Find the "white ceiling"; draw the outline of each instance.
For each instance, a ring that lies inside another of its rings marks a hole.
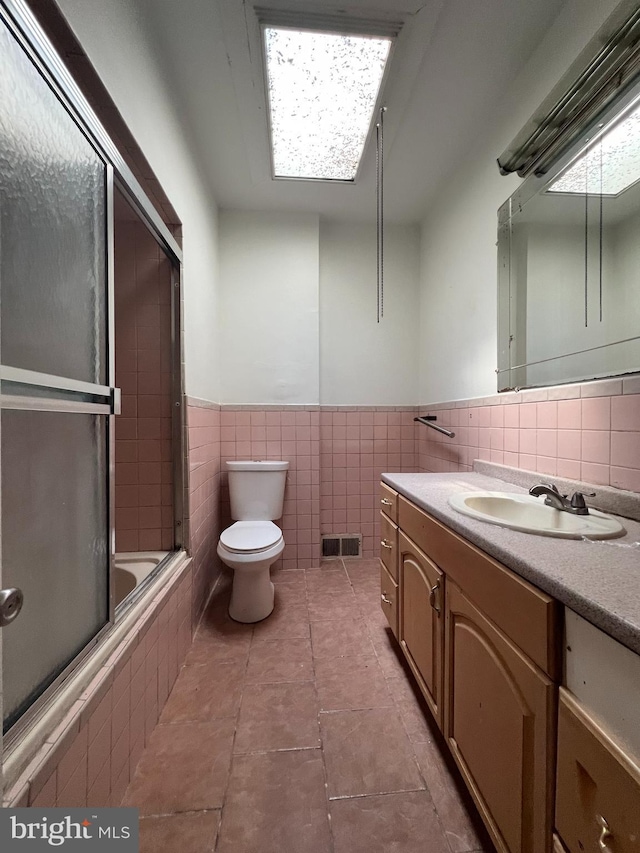
[[[383,103],[389,108],[385,118],[385,208],[388,221],[409,222],[420,221],[436,189],[471,147],[507,86],[533,52],[563,5],[564,0],[351,0],[346,8],[329,2],[309,3],[292,0],[263,1],[259,4],[305,11],[345,10],[348,14],[404,20],[383,93]],[[261,54],[256,16],[249,0],[139,0],[148,34],[160,52],[165,82],[179,103],[178,111],[202,175],[221,208],[312,212],[332,218],[369,219],[375,216],[375,144],[371,139],[355,186],[271,180]]]

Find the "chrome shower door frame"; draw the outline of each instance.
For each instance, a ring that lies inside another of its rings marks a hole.
[[[187,547],[187,525],[184,517],[186,473],[184,446],[185,413],[184,408],[184,375],[182,345],[182,250],[156,210],[53,47],[24,0],[0,0],[0,18],[35,66],[61,104],[105,165],[106,187],[105,203],[106,325],[106,384],[102,385],[0,365],[1,394],[0,408],[93,414],[107,416],[107,490],[109,553],[109,588],[108,621],[23,714],[0,741],[0,755],[15,743],[37,714],[52,698],[54,692],[112,628],[115,620],[115,584],[113,580],[115,548],[115,416],[120,410],[120,391],[115,385],[114,266],[114,187],[118,187],[146,225],[170,261],[172,269],[172,331],[174,416],[173,421],[175,489],[175,548]],[[20,394],[11,394],[12,384],[23,386]],[[0,710],[2,710],[2,669],[0,665]],[[33,396],[24,393],[24,386],[34,386]],[[0,583],[2,579],[2,558],[0,550]],[[51,391],[50,397],[37,395],[41,393]]]

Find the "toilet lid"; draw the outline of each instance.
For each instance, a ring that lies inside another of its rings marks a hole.
[[[253,552],[265,550],[276,544],[282,537],[282,531],[272,521],[238,521],[223,531],[220,537],[221,544],[230,551],[243,552]]]

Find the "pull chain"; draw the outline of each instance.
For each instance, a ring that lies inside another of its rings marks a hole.
[[[379,121],[376,125],[376,208],[377,244],[377,322],[379,323],[384,314],[384,166],[383,157],[384,153],[383,136],[383,117],[387,107],[380,107]]]

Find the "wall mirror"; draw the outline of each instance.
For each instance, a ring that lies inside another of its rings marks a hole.
[[[640,79],[616,103],[591,121],[560,159],[542,175],[531,174],[498,211],[498,391],[541,386],[619,375],[640,370]]]

